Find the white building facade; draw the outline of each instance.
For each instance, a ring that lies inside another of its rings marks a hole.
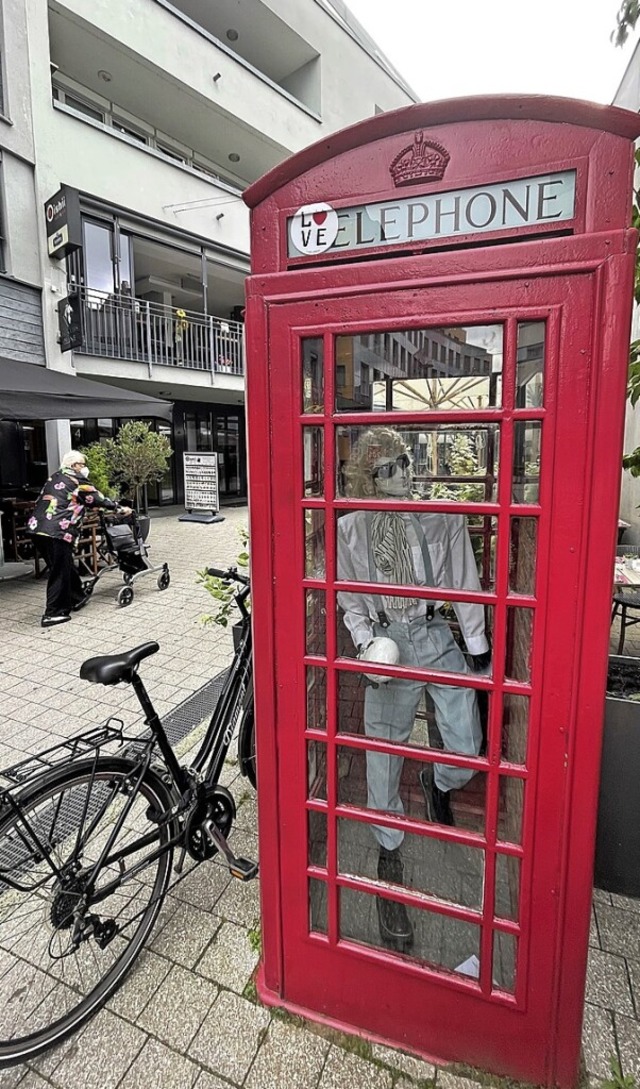
[[[173,427],[166,423],[175,452],[173,469],[151,498],[158,502],[182,501],[182,451],[217,451],[222,500],[246,497],[243,324],[244,280],[249,270],[249,216],[241,198],[243,188],[281,160],[327,134],[373,114],[409,104],[416,98],[339,0],[134,0],[2,0],[2,99],[0,106],[2,246],[0,270],[0,355],[84,375],[173,401]],[[118,420],[75,420],[45,424],[31,421],[16,435],[17,425],[0,424],[0,486],[6,495],[17,487],[6,466],[23,457],[21,487],[34,488],[68,445],[83,445],[117,430]],[[79,248],[64,258],[48,256],[44,204],[63,187],[81,216]],[[74,349],[61,342],[60,303],[68,298],[73,308]]]

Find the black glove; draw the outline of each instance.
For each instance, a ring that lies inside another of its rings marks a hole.
[[[491,651],[490,649],[483,653],[478,655],[471,655],[472,668],[474,672],[481,673],[486,672],[491,662]]]

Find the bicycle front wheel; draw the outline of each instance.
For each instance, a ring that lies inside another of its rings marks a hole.
[[[158,915],[171,871],[171,828],[162,816],[172,804],[166,787],[150,770],[140,779],[141,769],[127,759],[105,758],[81,761],[43,776],[19,797],[17,810],[7,806],[0,814],[0,1067],[27,1061],[74,1033],[114,992],[141,951]]]

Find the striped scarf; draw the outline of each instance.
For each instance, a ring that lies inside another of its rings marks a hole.
[[[374,559],[377,567],[388,579],[391,583],[401,585],[417,585],[417,579],[411,549],[407,541],[404,520],[398,512],[378,511],[373,516],[371,526],[371,540]],[[384,595],[382,599],[385,609],[397,611],[418,603],[418,599]]]

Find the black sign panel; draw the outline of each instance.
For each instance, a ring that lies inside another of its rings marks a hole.
[[[61,300],[58,304],[59,336],[60,349],[64,352],[81,347],[83,342],[80,306],[80,300],[78,295],[73,295]]]
[[[62,186],[55,195],[44,204],[47,234],[48,252],[50,257],[61,258],[82,247],[82,230],[78,190],[67,186]]]

